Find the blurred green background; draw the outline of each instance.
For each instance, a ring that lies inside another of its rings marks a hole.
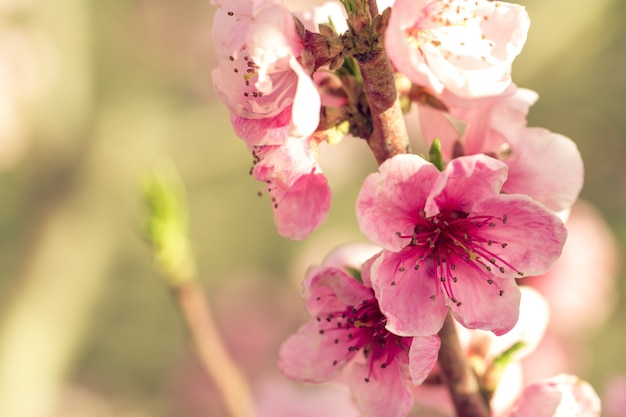
[[[202,281],[232,352],[253,383],[275,370],[276,344],[306,318],[298,294],[306,266],[318,262],[336,244],[362,239],[353,213],[354,201],[362,178],[376,166],[363,143],[356,140],[343,141],[323,162],[335,195],[328,223],[303,242],[287,241],[275,233],[269,201],[256,195],[262,186],[247,174],[253,159],[232,132],[225,109],[217,100],[209,75],[215,63],[210,34],[213,6],[200,0],[53,1],[0,0],[0,93],[10,97],[0,107],[0,417],[113,416],[179,416],[220,415],[219,408],[187,344],[186,333],[141,234],[143,212],[137,184],[159,161],[170,160],[178,167],[189,196],[192,242]],[[541,98],[531,110],[528,122],[568,136],[578,144],[586,165],[586,178],[582,196],[600,209],[623,249],[626,237],[626,3],[618,0],[525,0],[532,22],[528,41],[514,68],[513,79],[520,86],[536,90]],[[621,302],[607,325],[590,335],[591,361],[580,372],[601,393],[608,375],[626,371],[625,303]],[[362,161],[348,170],[345,162]],[[623,273],[617,287],[624,292]]]

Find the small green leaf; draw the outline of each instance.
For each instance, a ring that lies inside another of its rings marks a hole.
[[[441,144],[440,140],[437,138],[435,138],[429,150],[429,161],[439,169],[439,171],[443,171],[444,167]]]
[[[351,267],[346,267],[348,274],[354,278],[362,284],[363,282],[361,271],[355,268]]]
[[[527,343],[523,341],[519,341],[503,352],[497,357],[492,361],[492,366],[496,367],[497,366],[504,367],[508,365],[513,359],[513,355],[526,346],[527,346]]]

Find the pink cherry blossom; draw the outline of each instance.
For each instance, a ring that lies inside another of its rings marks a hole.
[[[220,59],[219,65],[211,73],[214,85],[220,98],[229,109],[234,120],[244,119],[259,120],[252,125],[256,128],[242,129],[238,132],[249,145],[276,144],[265,140],[266,129],[282,126],[287,136],[306,137],[314,132],[319,122],[320,97],[309,73],[298,60],[304,47],[297,34],[293,16],[280,0],[254,0],[248,1],[224,0],[213,3],[219,6],[212,31],[214,45]],[[288,111],[290,117],[284,117],[283,111]]]
[[[600,417],[600,400],[591,386],[586,382],[573,375],[562,374],[551,378],[538,381],[526,387],[513,410],[508,416],[513,417],[559,417],[563,416]]]
[[[395,334],[408,336],[437,334],[449,309],[465,327],[489,330],[498,335],[508,332],[518,320],[520,293],[514,278],[544,273],[560,254],[566,235],[566,230],[561,220],[543,206],[527,196],[499,194],[508,172],[506,164],[484,155],[467,156],[453,159],[442,173],[417,155],[396,155],[380,165],[380,171],[367,177],[357,199],[357,215],[360,228],[369,240],[385,249],[372,267],[372,282],[381,310],[387,316],[387,329]]]
[[[402,417],[408,414],[413,402],[408,381],[418,384],[424,380],[436,362],[440,342],[436,335],[414,338],[397,336],[386,329],[386,318],[381,312],[369,282],[369,260],[363,267],[361,278],[363,283],[351,276],[348,270],[324,265],[311,270],[304,282],[304,297],[307,309],[313,318],[303,326],[281,346],[279,365],[282,372],[290,378],[308,382],[325,382],[339,377],[343,369],[356,404],[363,416]]]
[[[417,85],[428,88],[437,93],[446,90],[455,95],[468,98],[501,94],[511,82],[511,65],[525,42],[530,22],[525,9],[521,6],[503,2],[455,0],[396,0],[385,36],[385,47],[390,58],[395,67]]]
[[[256,179],[266,184],[266,189],[271,197],[275,223],[280,235],[296,240],[303,239],[326,220],[331,204],[331,192],[328,183],[317,162],[317,143],[308,139],[297,139],[291,138],[283,146],[265,146],[253,148],[253,154],[256,160],[252,173]]]
[[[424,138],[429,145],[436,138],[440,139],[445,160],[458,156],[484,153],[501,160],[509,166],[509,172],[507,180],[503,187],[503,192],[525,194],[544,204],[553,211],[558,212],[568,210],[577,199],[583,184],[583,161],[575,143],[570,139],[542,128],[526,127],[526,119],[530,106],[534,104],[538,96],[535,92],[511,85],[502,95],[472,101],[446,98],[445,102],[449,109],[449,114],[426,106],[419,106],[420,127]]]
[[[545,275],[530,278],[520,283],[527,285],[532,285],[548,298],[551,303],[552,317],[550,324],[551,331],[556,335],[569,341],[580,340],[602,326],[614,310],[617,303],[618,290],[617,285],[617,276],[619,268],[620,256],[616,240],[608,225],[596,208],[587,202],[579,201],[574,205],[566,223],[568,230],[568,239],[563,249],[562,255]]]

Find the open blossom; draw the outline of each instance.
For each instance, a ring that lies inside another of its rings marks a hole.
[[[379,171],[367,177],[357,199],[357,215],[360,228],[369,240],[385,249],[372,267],[372,282],[381,310],[387,316],[387,329],[395,334],[424,336],[435,334],[440,330],[449,309],[457,320],[466,327],[489,330],[499,335],[508,332],[518,320],[520,293],[514,278],[544,273],[561,253],[567,232],[561,220],[542,205],[527,196],[499,194],[507,175],[507,165],[483,154],[453,159],[442,173],[436,167],[418,156],[405,154],[396,156],[381,164]]]
[[[395,67],[417,85],[428,88],[437,93],[448,91],[457,96],[469,98],[496,95],[504,91],[511,82],[511,63],[520,52],[525,42],[530,22],[525,9],[521,6],[503,2],[456,0],[397,0],[394,4],[388,28],[385,34],[385,47],[390,58]]]
[[[266,189],[271,197],[275,223],[280,235],[296,240],[303,239],[326,220],[331,204],[331,189],[317,162],[317,143],[306,139],[291,139],[282,146],[265,146],[253,148],[253,154],[255,158],[255,165],[251,171],[256,179],[266,184]]]
[[[363,416],[402,417],[408,413],[413,402],[408,383],[419,384],[424,380],[436,362],[440,341],[436,335],[424,337],[401,337],[386,330],[386,317],[381,313],[369,280],[369,260],[361,270],[363,284],[349,274],[351,268],[324,265],[311,270],[304,282],[304,296],[307,309],[313,318],[305,324],[281,346],[279,366],[282,372],[290,378],[308,382],[325,382],[338,377],[344,369],[354,399]],[[334,258],[330,265],[338,264]]]
[[[484,153],[499,159],[509,166],[508,178],[503,187],[503,192],[525,194],[544,204],[553,211],[558,212],[569,210],[578,197],[583,184],[583,161],[575,143],[567,137],[551,132],[546,129],[526,126],[526,118],[530,107],[534,104],[538,97],[534,91],[518,88],[512,84],[504,93],[497,96],[472,101],[447,98],[442,98],[449,110],[447,114],[427,106],[419,106],[420,124],[424,138],[429,145],[436,137],[441,141],[443,153],[446,160],[459,156]],[[459,123],[464,126],[459,130]]]
[[[310,75],[298,60],[304,47],[297,34],[293,16],[280,0],[253,0],[244,2],[233,0],[213,0],[219,8],[216,13],[212,33],[215,48],[220,59],[219,66],[212,71],[213,82],[220,98],[229,109],[234,124],[242,118],[256,120],[252,125],[258,130],[247,129],[242,137],[250,146],[274,144],[264,141],[266,130],[282,127],[284,140],[289,136],[303,137],[311,135],[318,125],[320,101],[319,95]],[[282,113],[287,112],[288,118]]]

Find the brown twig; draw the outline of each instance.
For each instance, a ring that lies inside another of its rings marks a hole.
[[[489,417],[490,413],[481,395],[478,383],[476,377],[467,362],[466,357],[461,348],[458,336],[452,316],[448,314],[440,331],[439,336],[441,340],[441,345],[438,358],[438,363],[445,383],[448,387],[452,401],[457,412],[458,417]]]
[[[175,299],[193,340],[201,363],[207,374],[212,378],[231,417],[255,417],[256,413],[249,388],[246,380],[228,354],[210,311],[208,303],[203,291],[195,280],[187,280],[183,283],[173,288]]]
[[[408,135],[404,121],[401,107],[397,95],[390,62],[385,51],[381,50],[367,54],[355,56],[359,65],[363,81],[364,91],[368,100],[372,121],[373,131],[368,141],[369,146],[379,164],[397,154],[407,153],[409,146]]]

